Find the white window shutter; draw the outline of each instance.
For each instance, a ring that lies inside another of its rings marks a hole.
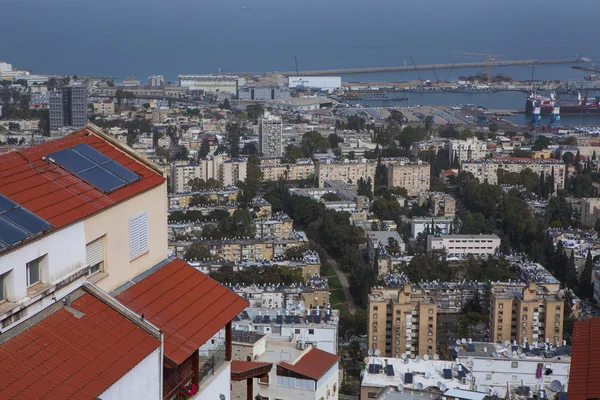
[[[139,216],[135,216],[130,219],[130,258],[132,259],[136,257],[139,253]]]
[[[104,261],[104,236],[93,241],[86,245],[86,263],[89,265],[95,265],[99,263]]]
[[[139,250],[140,254],[146,252],[148,249],[148,222],[147,213],[144,213],[139,216]]]

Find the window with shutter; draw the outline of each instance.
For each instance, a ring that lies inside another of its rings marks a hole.
[[[90,274],[94,274],[103,270],[104,264],[104,235],[86,245],[86,262],[90,267]]]
[[[148,223],[147,214],[148,213],[144,212],[130,218],[130,259],[133,259],[144,253],[148,250]]]

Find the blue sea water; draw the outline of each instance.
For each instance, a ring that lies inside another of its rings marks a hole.
[[[299,68],[304,70],[410,64],[411,55],[418,64],[469,60],[455,57],[454,52],[494,53],[503,55],[506,60],[515,59],[573,57],[578,54],[600,61],[600,51],[596,30],[600,1],[594,0],[228,0],[107,0],[99,1],[71,0],[0,0],[0,58],[18,67],[44,73],[112,76],[120,80],[131,73],[143,82],[150,74],[162,74],[173,81],[179,73],[208,73],[218,71],[277,71],[294,69],[294,54],[298,57]],[[536,72],[536,78],[580,80],[584,74],[565,65],[542,66]],[[415,72],[344,76],[345,81],[372,80],[406,80],[416,78]],[[494,70],[522,79],[530,77],[532,69],[525,67],[511,67]],[[437,71],[443,79],[480,71],[445,71]],[[426,71],[424,78],[434,79],[433,71]]]

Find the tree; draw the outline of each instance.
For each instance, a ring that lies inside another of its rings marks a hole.
[[[585,298],[593,298],[593,274],[594,266],[591,253],[588,249],[585,265],[581,277],[580,293],[580,297]]]
[[[255,122],[257,122],[259,118],[263,115],[264,111],[262,106],[259,104],[251,104],[253,105],[248,105],[246,108],[246,112],[248,116],[249,119]]]
[[[343,142],[343,139],[338,135],[334,133],[328,136],[329,144],[330,148],[333,149],[337,149],[339,143]]]
[[[201,260],[209,258],[213,258],[208,247],[199,243],[194,243],[189,246],[184,255],[184,260]]]
[[[306,157],[312,157],[316,151],[320,152],[325,151],[330,147],[329,140],[323,137],[319,132],[315,131],[309,131],[303,135],[302,140],[302,146],[304,153]]]
[[[498,132],[499,129],[497,124],[495,123],[490,123],[488,127],[489,131],[494,134]]]
[[[341,201],[342,199],[336,193],[330,192],[331,193],[326,193],[322,196],[321,197],[322,200],[327,201]]]
[[[228,98],[225,98],[223,102],[223,106],[222,108],[227,110],[231,109],[231,107],[230,102]]]
[[[210,144],[209,140],[202,140],[202,142],[199,150],[198,153],[199,158],[203,158],[207,157],[210,152]]]
[[[386,246],[386,250],[391,254],[399,254],[401,251],[400,245],[398,241],[393,237],[388,237],[388,242]]]
[[[372,182],[371,177],[368,177],[366,181],[362,177],[360,177],[357,183],[358,187],[357,194],[359,195],[368,197],[371,201],[373,199]]]

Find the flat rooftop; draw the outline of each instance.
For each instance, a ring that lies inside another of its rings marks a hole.
[[[469,357],[480,358],[486,358],[504,360],[512,359],[516,360],[533,361],[539,361],[543,360],[555,362],[564,362],[569,363],[571,359],[571,347],[566,345],[562,346],[557,346],[540,342],[535,344],[521,343],[521,344],[508,341],[501,344],[497,344],[486,342],[475,342],[458,345],[454,344],[454,349],[450,343],[452,355],[460,359]],[[457,356],[455,348],[460,346],[460,349]]]

